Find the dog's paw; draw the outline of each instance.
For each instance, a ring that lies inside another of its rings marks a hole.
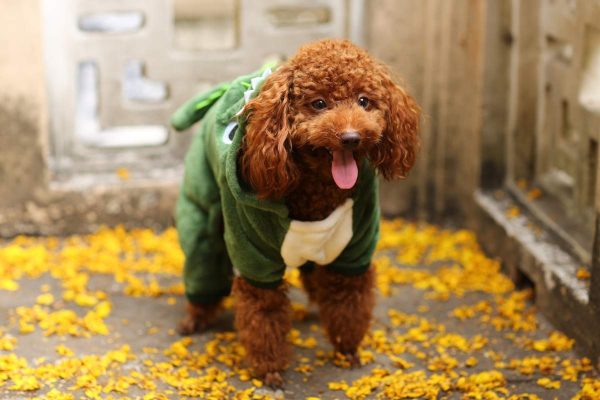
[[[195,333],[200,330],[200,325],[198,319],[190,315],[187,315],[179,322],[176,329],[179,334],[183,336],[187,336]]]
[[[361,362],[358,353],[354,352],[355,353],[345,353],[344,355],[346,359],[349,363],[352,369],[361,367]]]
[[[284,380],[279,372],[269,372],[264,376],[263,381],[266,385],[275,390],[278,389],[282,389],[284,384]]]

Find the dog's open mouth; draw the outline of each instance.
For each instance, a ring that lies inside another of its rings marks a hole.
[[[337,186],[342,189],[351,189],[355,184],[358,177],[358,169],[357,164],[354,158],[354,153],[350,150],[335,150],[331,153],[333,157],[331,169],[333,178]]]

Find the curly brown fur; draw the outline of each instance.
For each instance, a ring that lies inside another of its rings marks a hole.
[[[387,68],[370,57],[366,52],[346,40],[323,40],[302,47],[297,54],[268,78],[258,96],[245,106],[249,116],[240,162],[242,176],[261,198],[295,197],[297,188],[307,192],[311,191],[306,185],[313,186],[313,192],[318,193],[320,187],[333,188],[319,196],[306,196],[328,202],[336,188],[330,172],[331,152],[342,148],[340,137],[345,132],[351,130],[360,134],[360,143],[353,153],[356,161],[367,157],[386,179],[404,178],[414,163],[418,146],[419,108],[406,91],[394,82]],[[312,203],[305,204],[307,220],[320,218],[319,213],[311,214]],[[311,104],[320,99],[328,106],[320,110],[315,109]],[[357,100],[365,96],[369,101],[367,107],[362,107]]]
[[[287,294],[287,287],[285,283],[274,289],[266,289],[258,288],[250,284],[242,278],[236,276],[233,285],[232,293],[236,299],[235,318],[235,323],[239,339],[247,352],[247,360],[254,373],[265,380],[268,385],[276,387],[283,385],[281,373],[289,362],[291,354],[291,348],[286,339],[291,327],[291,306]]]
[[[244,178],[256,191],[259,198],[280,198],[298,179],[300,173],[289,155],[291,144],[290,140],[291,124],[289,88],[291,84],[292,70],[289,66],[282,66],[264,84],[259,96],[261,101],[252,101],[247,106],[247,110],[251,110],[251,115],[244,139],[244,148],[241,159],[241,167]]]
[[[186,314],[182,320],[179,323],[177,327],[177,332],[182,335],[189,335],[203,330],[212,323],[221,307],[221,301],[213,304],[196,304],[188,301],[186,308]]]
[[[374,286],[374,272],[372,268],[357,276],[348,276],[334,271],[326,267],[317,267],[312,270],[302,271],[301,276],[303,284],[309,295],[310,299],[318,305],[320,318],[330,341],[337,351],[347,356],[354,363],[358,362],[357,353],[358,347],[369,327],[372,317],[372,311],[375,303]]]

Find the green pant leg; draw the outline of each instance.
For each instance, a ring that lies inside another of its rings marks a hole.
[[[205,304],[216,302],[230,293],[232,281],[232,266],[226,250],[223,235],[223,224],[220,204],[216,203],[207,207],[202,207],[189,198],[182,189],[177,203],[176,214],[176,222],[180,243],[185,255],[184,280],[186,296],[191,302]]]

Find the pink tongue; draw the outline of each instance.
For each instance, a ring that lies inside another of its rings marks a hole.
[[[355,160],[354,159],[352,151],[346,150],[338,150],[333,152],[332,175],[337,186],[342,189],[350,189],[355,185],[358,175],[358,168]]]

